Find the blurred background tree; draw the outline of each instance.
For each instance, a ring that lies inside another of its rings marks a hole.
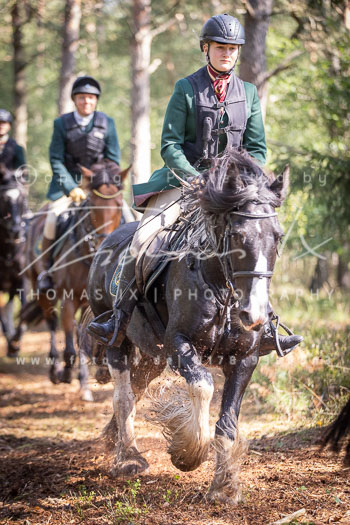
[[[322,259],[310,253],[303,255],[310,248],[320,246],[315,251],[337,266],[338,282],[343,286],[348,285],[349,237],[350,211],[348,200],[350,189],[349,129],[350,109],[350,59],[349,54],[350,10],[348,1],[316,0],[265,0],[261,2],[241,0],[234,3],[221,0],[89,0],[81,1],[0,0],[0,11],[3,22],[0,38],[0,74],[1,106],[10,109],[16,117],[15,134],[20,143],[26,143],[29,163],[38,172],[38,179],[30,189],[31,204],[35,209],[44,199],[50,175],[48,155],[53,119],[58,115],[57,104],[65,86],[69,86],[74,76],[90,73],[101,82],[103,92],[99,104],[99,109],[114,117],[121,145],[123,166],[135,158],[135,177],[142,178],[142,160],[147,174],[149,162],[141,147],[138,154],[134,145],[142,145],[150,154],[151,171],[163,165],[159,152],[162,123],[167,103],[177,79],[187,75],[204,64],[204,58],[200,52],[198,38],[202,25],[209,16],[224,12],[237,16],[246,26],[248,42],[243,52],[244,65],[240,69],[241,77],[257,83],[266,111],[266,132],[269,151],[268,168],[277,172],[287,163],[291,163],[292,189],[286,208],[281,211],[286,229],[290,228],[281,266],[283,273],[298,268],[302,280],[309,285],[317,273],[325,275],[320,269]],[[66,9],[75,7],[78,18],[70,45],[71,59],[69,75],[65,77],[61,70],[65,62],[62,53],[67,47],[68,18]],[[141,48],[146,42],[146,58],[140,67]],[[290,264],[291,253],[296,263]]]

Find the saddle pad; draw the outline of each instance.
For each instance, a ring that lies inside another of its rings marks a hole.
[[[177,249],[185,232],[185,227],[181,225],[179,229],[173,230],[162,230],[156,237],[152,239],[144,250],[142,256],[138,259],[135,272],[137,285],[139,289],[145,296],[154,282],[164,270],[168,264],[174,257],[168,253]]]
[[[116,297],[118,289],[120,276],[123,267],[124,261],[124,260],[128,247],[126,247],[121,253],[120,257],[120,261],[121,261],[116,267],[113,273],[109,286],[109,291],[111,296]]]

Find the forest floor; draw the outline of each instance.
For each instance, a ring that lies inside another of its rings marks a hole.
[[[129,479],[114,479],[108,475],[112,457],[105,456],[98,436],[111,416],[112,383],[100,386],[91,378],[95,401],[91,403],[81,402],[79,395],[79,385],[76,379],[69,385],[51,385],[45,360],[50,345],[47,332],[25,333],[21,354],[24,364],[5,358],[4,338],[0,338],[0,488],[0,523],[14,525],[125,524],[220,525],[229,524],[268,525],[289,515],[283,523],[323,524],[336,523],[350,525],[350,470],[343,467],[341,459],[327,451],[320,451],[318,441],[325,428],[313,425],[307,420],[293,419],[282,414],[267,412],[248,397],[242,406],[241,431],[249,442],[249,450],[242,464],[241,477],[243,489],[243,500],[236,506],[208,502],[205,497],[214,471],[214,454],[212,450],[208,461],[195,471],[187,473],[178,471],[172,465],[166,451],[166,443],[159,429],[145,419],[145,414],[151,409],[149,397],[139,403],[136,427],[139,448],[151,465],[148,472]],[[216,388],[211,410],[213,424],[218,411],[223,377],[215,370]]]

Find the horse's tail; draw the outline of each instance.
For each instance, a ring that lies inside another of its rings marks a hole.
[[[43,311],[38,301],[34,299],[28,303],[22,306],[19,314],[20,322],[23,323],[27,323],[28,325],[32,325],[37,326],[44,318]]]
[[[350,465],[350,397],[347,402],[334,422],[332,423],[324,437],[321,446],[324,447],[330,445],[331,449],[335,452],[339,452],[342,447],[345,446],[345,439],[349,434],[349,439],[346,445],[345,449],[346,453],[345,452],[344,462],[346,465]]]

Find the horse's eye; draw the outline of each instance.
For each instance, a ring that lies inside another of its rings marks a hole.
[[[231,234],[234,243],[238,244],[242,243],[242,245],[245,241],[245,234],[241,232],[235,231]]]

